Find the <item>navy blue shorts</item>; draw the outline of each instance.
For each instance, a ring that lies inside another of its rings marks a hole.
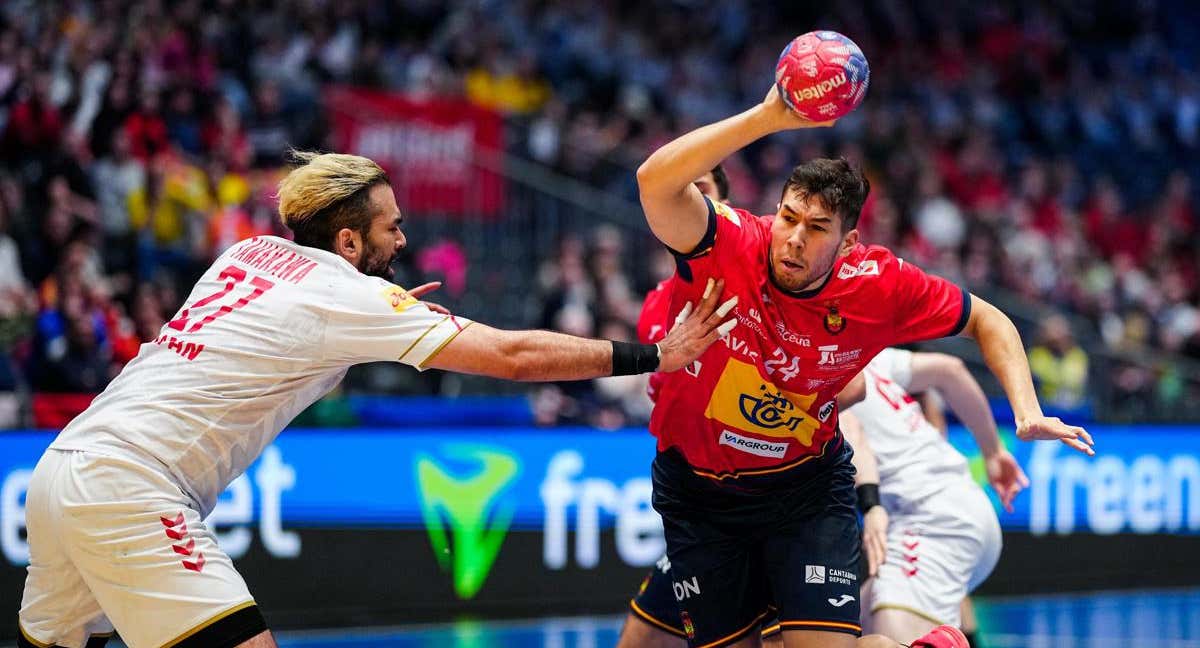
[[[688,639],[689,645],[713,648],[737,642],[777,617],[780,629],[842,632],[860,636],[859,567],[862,534],[855,506],[854,470],[850,462],[852,451],[839,437],[823,458],[778,474],[737,480],[736,484],[720,484],[695,474],[675,449],[658,454],[653,464],[654,506],[663,518],[668,555],[666,564],[660,563],[631,604],[634,614],[656,627]]]

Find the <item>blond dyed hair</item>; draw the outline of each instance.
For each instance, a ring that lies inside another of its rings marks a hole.
[[[278,187],[279,213],[282,223],[293,231],[297,243],[327,250],[331,248],[334,235],[342,229],[349,228],[365,233],[370,227],[369,189],[378,184],[391,184],[387,174],[374,160],[355,155],[292,150],[289,157],[299,165],[281,180]]]

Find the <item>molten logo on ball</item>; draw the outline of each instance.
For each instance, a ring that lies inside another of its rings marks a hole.
[[[815,31],[797,37],[781,52],[776,69],[776,83],[780,96],[788,107],[805,118],[814,121],[838,119],[855,109],[863,101],[869,82],[869,66],[861,50],[848,37],[832,31]]]
[[[828,93],[842,86],[846,83],[846,75],[842,73],[831,79],[826,80],[811,86],[799,89],[792,92],[794,102],[798,104],[808,100],[822,98]]]

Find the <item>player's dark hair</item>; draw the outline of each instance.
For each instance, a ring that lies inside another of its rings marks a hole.
[[[821,158],[811,160],[795,167],[783,188],[782,197],[786,197],[791,190],[806,198],[816,197],[825,209],[842,217],[841,229],[844,234],[856,227],[865,200],[870,190],[870,183],[861,170],[854,167],[843,157],[835,159]]]
[[[718,199],[722,201],[729,199],[729,180],[727,175],[721,164],[717,164],[711,171],[718,194]]]

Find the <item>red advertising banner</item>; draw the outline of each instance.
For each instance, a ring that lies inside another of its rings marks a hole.
[[[478,164],[478,157],[501,150],[503,123],[499,114],[458,98],[414,99],[401,94],[350,88],[331,88],[325,94],[326,106],[331,120],[333,143],[337,151],[369,157],[388,170],[401,211],[434,212],[462,215],[496,215],[504,203],[504,184],[500,175]]]

